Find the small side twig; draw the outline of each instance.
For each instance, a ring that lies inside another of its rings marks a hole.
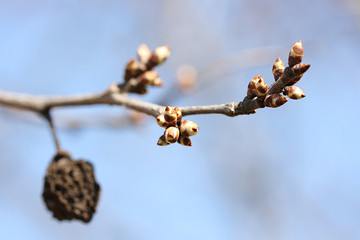
[[[47,121],[49,125],[51,132],[52,137],[55,144],[55,145],[57,152],[60,152],[61,150],[60,145],[55,128],[50,112],[50,109],[46,109],[40,113]]]

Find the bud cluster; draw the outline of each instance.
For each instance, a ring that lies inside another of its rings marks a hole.
[[[298,100],[305,97],[304,92],[299,88],[293,85],[299,81],[303,75],[304,72],[308,69],[309,65],[305,64],[301,64],[302,59],[303,55],[303,46],[300,40],[293,45],[289,54],[288,62],[289,68],[296,67],[295,73],[299,75],[294,78],[289,82],[288,82],[286,86],[282,91],[283,94],[292,99]],[[265,96],[264,105],[268,107],[276,108],[284,104],[288,101],[286,97],[276,93],[269,95]],[[272,72],[274,76],[275,81],[278,81],[283,75],[285,71],[285,67],[283,61],[279,58],[277,58],[273,66]],[[250,91],[252,98],[259,95],[257,95],[249,88],[254,86],[250,83],[248,89],[248,97]]]
[[[182,145],[187,146],[192,146],[191,139],[190,141],[190,136],[193,136],[197,134],[199,129],[198,125],[194,122],[189,120],[182,120],[182,114],[179,108],[175,106],[175,108],[167,106],[165,109],[164,114],[159,115],[156,119],[157,123],[160,127],[166,128],[163,135],[158,139],[157,145],[164,146],[177,142]]]
[[[163,86],[163,81],[158,77],[158,73],[151,70],[155,67],[163,63],[167,59],[170,54],[170,50],[168,46],[163,46],[157,47],[152,53],[145,43],[139,46],[137,52],[137,56],[139,61],[132,59],[128,62],[125,68],[125,72],[124,77],[126,83],[131,79],[136,79],[137,81],[135,86],[131,86],[128,92],[134,92],[140,94],[144,94],[147,92],[146,85],[155,86]]]

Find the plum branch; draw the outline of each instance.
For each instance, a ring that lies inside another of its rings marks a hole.
[[[309,69],[310,65],[302,63],[303,51],[302,41],[298,41],[290,50],[287,68],[280,58],[276,59],[272,70],[275,81],[268,87],[261,75],[257,75],[249,82],[246,95],[242,101],[233,102],[216,105],[173,107],[160,105],[131,98],[129,94],[146,94],[149,86],[159,87],[163,85],[158,73],[153,70],[165,61],[171,52],[168,46],[157,47],[152,53],[146,45],[141,45],[137,50],[138,61],[134,59],[130,60],[125,67],[124,82],[120,83],[114,83],[105,90],[98,93],[84,94],[65,96],[40,96],[4,91],[0,91],[0,105],[11,108],[26,110],[43,116],[48,122],[57,151],[48,168],[44,183],[43,197],[48,209],[53,212],[53,216],[59,220],[67,220],[76,219],[86,222],[91,221],[93,214],[96,210],[100,192],[100,186],[96,181],[92,164],[81,159],[75,160],[66,152],[61,149],[51,114],[52,109],[71,106],[106,105],[117,105],[153,116],[159,126],[165,128],[163,135],[159,138],[157,144],[163,146],[178,142],[180,145],[188,146],[192,145],[190,138],[198,133],[200,126],[189,120],[183,120],[183,116],[199,114],[222,114],[230,117],[253,114],[260,108],[268,107],[275,108],[283,105],[288,101],[287,97],[297,100],[305,97],[304,91],[294,85],[300,80],[305,72]]]

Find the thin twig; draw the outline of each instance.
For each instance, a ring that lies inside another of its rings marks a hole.
[[[51,132],[53,140],[54,141],[57,152],[60,152],[61,148],[60,149],[60,145],[55,128],[49,109],[47,109],[40,113],[46,119],[49,124],[49,125]]]

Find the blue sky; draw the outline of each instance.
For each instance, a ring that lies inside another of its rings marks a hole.
[[[155,145],[162,131],[150,116],[142,126],[114,127],[94,124],[106,118],[126,116],[127,111],[119,107],[99,106],[62,108],[54,111],[55,121],[60,126],[73,119],[83,122],[84,127],[79,129],[59,128],[59,136],[63,148],[71,152],[74,158],[86,158],[95,165],[97,179],[102,188],[98,210],[91,223],[87,225],[77,222],[59,222],[53,219],[41,199],[43,179],[47,166],[55,150],[46,124],[31,113],[0,109],[0,136],[2,157],[0,161],[0,233],[2,239],[127,239],[131,240],[194,239],[359,239],[360,210],[359,173],[359,132],[357,125],[360,116],[356,96],[360,85],[357,75],[359,59],[359,21],[354,14],[354,9],[340,1],[211,1],[97,1],[33,1],[0,1],[0,89],[42,95],[62,95],[102,91],[115,81],[121,81],[125,62],[135,56],[137,47],[144,42],[152,48],[165,44],[171,46],[172,56],[158,70],[166,85],[163,89],[152,89],[147,96],[132,96],[144,100],[178,106],[217,104],[240,100],[245,96],[248,80],[260,73],[269,85],[273,80],[271,70],[273,62],[278,56],[286,61],[291,45],[301,39],[304,45],[304,62],[313,65],[298,85],[308,96],[300,101],[290,101],[279,109],[260,109],[255,115],[232,118],[216,115],[186,117],[200,124],[200,132],[193,140],[193,148],[187,148],[177,145],[161,148]],[[174,87],[176,69],[183,64],[190,64],[199,70],[198,87],[191,95],[180,94]]]

